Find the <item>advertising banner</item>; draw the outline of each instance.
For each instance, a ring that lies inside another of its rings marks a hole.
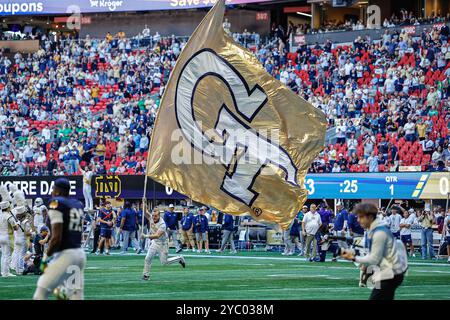
[[[305,183],[309,199],[413,199],[447,199],[450,189],[450,173],[446,172],[439,173],[417,172],[396,172],[392,173],[310,174],[306,176]],[[92,180],[92,189],[93,197],[115,199],[142,199],[143,193],[145,176],[136,175],[130,176],[121,175],[119,176],[94,176]],[[53,182],[57,177],[45,176],[41,177],[27,176],[16,177],[10,176],[0,176],[0,185],[7,185],[14,183],[19,189],[23,190],[27,198],[34,198],[38,197],[47,198],[51,197],[51,192],[53,188]],[[168,199],[185,199],[186,197],[170,188],[156,182],[149,178],[147,184],[147,199],[151,200],[155,198],[159,200]],[[82,187],[82,176],[68,176],[72,186],[71,196],[81,199],[83,198]]]
[[[75,0],[0,0],[0,16],[11,15],[59,14],[72,13],[91,13],[112,12],[135,11],[168,10],[201,8],[213,6],[217,0]],[[227,4],[231,5],[235,5],[253,3],[266,2],[272,0],[227,0]]]

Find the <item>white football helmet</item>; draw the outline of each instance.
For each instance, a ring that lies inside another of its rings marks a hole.
[[[36,198],[34,205],[37,207],[39,207],[43,205],[43,199],[39,197],[40,198]]]

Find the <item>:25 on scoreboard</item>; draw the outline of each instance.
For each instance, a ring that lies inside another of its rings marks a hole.
[[[307,175],[304,184],[308,192],[308,198],[313,199],[335,198],[342,199],[446,199],[450,191],[450,173],[445,173],[401,172],[399,173],[362,173],[340,174],[313,174]]]

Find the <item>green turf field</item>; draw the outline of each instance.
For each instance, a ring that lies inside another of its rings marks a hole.
[[[233,256],[226,254],[221,255],[214,253],[210,256],[194,253],[185,254],[187,265],[187,269],[182,269],[180,265],[161,266],[158,258],[153,265],[151,280],[147,283],[141,280],[144,255],[131,254],[124,256],[115,255],[109,256],[97,256],[89,255],[85,277],[85,298],[105,300],[118,299],[186,299],[190,300],[213,299],[298,299],[302,300],[317,299],[367,299],[370,293],[370,289],[358,288],[358,271],[351,263],[343,262],[311,263],[295,256],[283,258],[280,254],[260,252],[243,252]],[[397,299],[450,299],[450,265],[440,261],[423,261],[418,258],[411,260],[409,273],[403,285],[397,292]],[[0,278],[0,299],[30,299],[34,293],[37,276],[22,276],[14,278]]]

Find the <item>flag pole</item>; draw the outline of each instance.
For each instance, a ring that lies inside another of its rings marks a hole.
[[[148,176],[146,173],[144,181],[144,188],[142,202],[142,218],[141,231],[141,235],[142,237],[144,231],[144,227],[146,208],[146,203],[147,201],[146,196],[147,188]]]

